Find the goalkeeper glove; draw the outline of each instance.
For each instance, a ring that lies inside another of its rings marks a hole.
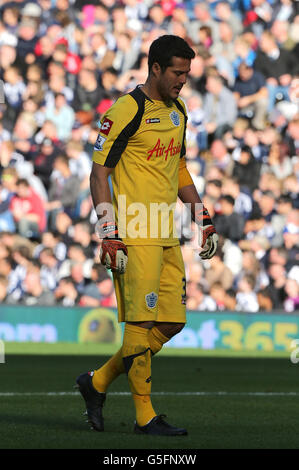
[[[106,222],[102,224],[97,224],[97,233],[99,237],[103,239],[102,244],[100,250],[100,261],[106,268],[118,273],[122,274],[125,272],[128,259],[128,253],[126,245],[123,243],[122,239],[118,237],[118,231],[117,227],[114,222]]]
[[[199,227],[200,241],[200,245],[202,249],[199,255],[202,259],[209,259],[213,257],[217,249],[218,243],[218,235],[216,232],[215,228],[212,223],[209,213],[205,206],[201,206],[203,207],[195,213],[195,221]]]

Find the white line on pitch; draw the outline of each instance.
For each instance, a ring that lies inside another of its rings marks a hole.
[[[283,396],[299,396],[299,392],[242,392],[214,391],[203,391],[201,392],[152,392],[151,395],[158,396],[260,396],[264,397]],[[48,397],[53,396],[80,396],[79,392],[13,392],[0,392],[0,397],[42,396]],[[109,396],[129,396],[132,394],[129,392],[109,392]]]

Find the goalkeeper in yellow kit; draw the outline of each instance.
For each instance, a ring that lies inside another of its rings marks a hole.
[[[185,140],[187,116],[183,101],[179,97],[180,90],[186,82],[194,52],[181,37],[170,35],[164,35],[155,40],[150,47],[148,59],[149,73],[146,83],[137,87],[131,92],[119,98],[103,116],[99,133],[94,149],[90,186],[93,202],[99,218],[97,230],[102,242],[100,254],[101,261],[113,274],[118,306],[119,321],[125,323],[122,347],[107,363],[97,370],[82,374],[77,379],[77,384],[86,404],[88,420],[94,430],[104,431],[104,422],[102,412],[108,386],[120,373],[126,373],[136,411],[135,433],[141,434],[177,436],[187,434],[186,429],[173,426],[166,422],[163,415],[158,415],[152,406],[151,397],[151,357],[158,352],[167,341],[182,330],[186,321],[185,293],[186,286],[185,271],[178,239],[175,235],[169,208],[173,207],[178,197],[185,203],[191,206],[192,218],[198,224],[201,235],[201,257],[206,259],[212,257],[216,251],[218,238],[207,210],[202,204],[186,166],[185,157]],[[153,218],[153,209],[158,205],[161,209],[160,217]],[[108,181],[111,174],[113,189],[113,202]]]

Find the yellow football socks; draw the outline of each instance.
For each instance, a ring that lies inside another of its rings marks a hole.
[[[156,326],[149,330],[135,325],[126,324],[124,333],[123,346],[100,368],[94,371],[92,379],[92,384],[97,391],[104,393],[112,382],[122,373],[127,372],[130,387],[136,411],[136,420],[139,426],[145,426],[156,414],[152,406],[150,395],[151,389],[151,356],[160,351],[162,347],[169,340]]]
[[[92,377],[92,383],[95,389],[99,392],[105,392],[112,381],[117,378],[120,374],[125,372],[122,356],[122,348],[120,348],[103,366],[95,371]]]
[[[169,341],[170,338],[166,337],[165,335],[161,333],[159,329],[156,326],[154,327],[148,331],[148,339],[150,347],[151,350],[153,355],[160,351],[163,345],[164,344]]]
[[[139,426],[145,426],[156,414],[152,406],[150,397],[151,389],[151,350],[148,338],[148,329],[133,325],[127,323],[125,327],[122,351],[124,364],[128,379],[129,384],[136,410],[136,420]]]
[[[136,420],[139,426],[144,426],[150,422],[152,418],[154,418],[156,415],[152,405],[150,395],[142,395],[132,394],[136,412]]]

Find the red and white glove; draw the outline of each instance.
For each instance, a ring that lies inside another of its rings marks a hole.
[[[203,259],[209,259],[213,257],[217,249],[218,243],[218,235],[216,232],[215,228],[212,223],[210,216],[206,207],[202,205],[202,208],[196,212],[195,217],[195,221],[199,227],[199,237],[200,235],[199,245],[201,246],[202,250],[199,255]]]
[[[102,224],[98,223],[97,226],[97,233],[102,240],[102,244],[100,250],[100,261],[106,268],[118,273],[121,274],[125,273],[126,268],[128,260],[128,253],[126,245],[123,243],[122,239],[118,237],[118,231],[117,227],[114,222],[106,222]]]

